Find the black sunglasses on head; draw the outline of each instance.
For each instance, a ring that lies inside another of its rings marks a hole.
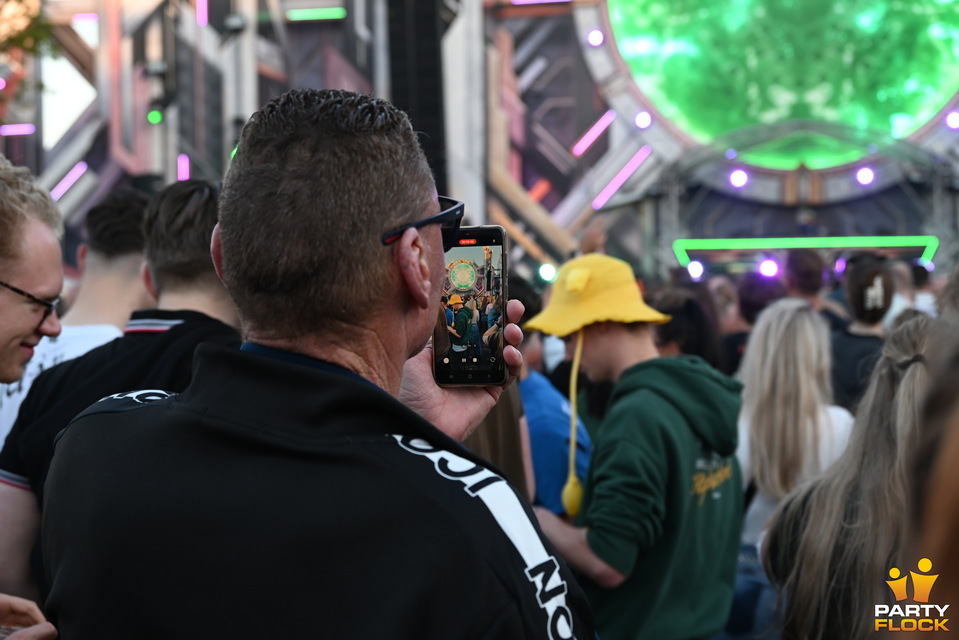
[[[382,236],[382,243],[387,246],[398,240],[405,231],[410,228],[420,228],[432,224],[440,224],[443,239],[444,251],[448,251],[456,243],[456,236],[463,218],[465,210],[465,203],[447,197],[439,196],[438,200],[442,210],[436,215],[393,229]]]

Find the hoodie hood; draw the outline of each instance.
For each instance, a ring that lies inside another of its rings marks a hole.
[[[720,373],[698,357],[692,356],[658,358],[634,365],[625,371],[617,382],[612,394],[610,403],[615,403],[619,398],[638,390],[647,390],[656,394],[674,406],[705,445],[722,456],[729,456],[735,453],[737,445],[737,421],[741,401],[740,396],[742,384]]]

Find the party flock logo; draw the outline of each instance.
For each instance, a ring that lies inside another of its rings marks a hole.
[[[889,570],[890,580],[886,581],[896,600],[896,605],[880,604],[875,605],[875,631],[949,631],[946,625],[949,621],[946,615],[949,605],[929,604],[930,593],[939,575],[930,573],[933,565],[930,559],[922,557],[917,564],[918,572],[910,571],[909,576],[903,576],[898,568],[894,567]],[[911,576],[912,586],[912,601],[916,604],[899,604],[910,599],[907,592]]]

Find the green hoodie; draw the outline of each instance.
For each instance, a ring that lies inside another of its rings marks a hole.
[[[724,628],[732,600],[743,508],[740,470],[735,457],[740,385],[697,358],[686,356],[645,361],[626,370],[617,382],[595,445],[578,525],[589,527],[587,543],[600,558],[628,578],[616,589],[605,589],[587,579],[581,580],[596,613],[597,628],[602,640],[707,638]]]

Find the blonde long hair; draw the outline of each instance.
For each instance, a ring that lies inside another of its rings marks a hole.
[[[749,339],[740,373],[744,385],[741,417],[749,426],[749,450],[750,466],[756,487],[761,493],[777,500],[784,498],[801,480],[804,470],[818,463],[824,409],[831,401],[831,359],[828,329],[825,322],[807,301],[788,298],[774,302],[761,313]]]
[[[886,341],[858,410],[849,445],[838,461],[823,474],[790,495],[773,515],[763,550],[763,564],[773,583],[779,587],[782,639],[816,640],[831,638],[857,640],[873,633],[871,613],[875,604],[889,601],[889,592],[884,582],[891,567],[902,567],[905,560],[899,556],[908,521],[906,470],[916,444],[922,406],[929,381],[926,362],[938,350],[941,323],[928,318],[915,318],[894,331]]]

